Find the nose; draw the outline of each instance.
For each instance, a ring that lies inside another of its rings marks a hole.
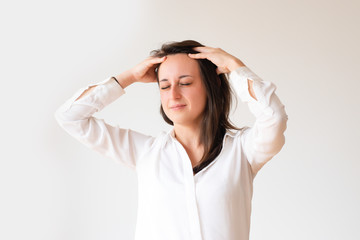
[[[181,98],[181,93],[179,87],[177,85],[173,85],[170,90],[170,95],[172,99],[177,99]]]

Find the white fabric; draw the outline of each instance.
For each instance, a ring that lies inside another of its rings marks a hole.
[[[223,148],[219,156],[194,176],[192,166],[184,147],[174,138],[173,130],[161,133],[156,137],[150,136],[128,129],[124,129],[107,124],[103,119],[98,119],[92,116],[96,112],[101,110],[125,93],[124,89],[110,77],[99,83],[90,85],[80,90],[56,111],[55,116],[59,124],[72,136],[90,148],[136,171],[138,179],[138,210],[135,240],[249,240],[251,209],[251,203],[253,191],[253,179],[264,164],[280,151],[284,144],[285,140],[284,132],[286,128],[288,118],[283,105],[275,93],[276,87],[273,83],[261,79],[246,66],[237,69],[228,74],[232,86],[242,101],[248,104],[250,110],[256,118],[254,125],[238,131],[228,130],[223,141]],[[249,94],[247,79],[252,79],[256,100]],[[98,85],[90,94],[75,101],[88,87]]]

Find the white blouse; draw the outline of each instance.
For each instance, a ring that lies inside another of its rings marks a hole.
[[[257,118],[252,127],[245,127],[238,131],[228,130],[223,140],[223,147],[220,154],[211,163],[194,175],[191,162],[185,150],[175,137],[173,130],[161,133],[156,137],[146,135],[130,129],[125,129],[109,125],[102,119],[98,119],[92,116],[96,112],[101,110],[125,93],[124,89],[110,77],[99,83],[90,85],[81,89],[71,98],[58,108],[55,114],[56,120],[63,129],[88,147],[136,171],[138,182],[138,211],[135,236],[135,240],[249,240],[251,205],[253,190],[253,179],[264,164],[276,155],[282,148],[285,142],[284,133],[286,129],[288,117],[284,106],[275,93],[276,87],[273,83],[261,79],[245,65],[229,73],[230,82],[240,99],[247,104],[252,114]],[[249,93],[247,79],[252,79],[256,100]],[[85,90],[94,85],[98,86],[87,95],[75,101]]]

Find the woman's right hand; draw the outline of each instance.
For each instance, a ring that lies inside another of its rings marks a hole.
[[[157,66],[157,64],[159,64],[166,60],[166,56],[162,57],[149,57],[144,60],[131,69],[130,70],[131,73],[135,82],[141,82],[146,83],[157,82],[156,77],[155,69]]]
[[[162,57],[152,57],[150,56],[140,63],[135,66],[116,76],[116,78],[122,88],[125,88],[135,82],[140,82],[147,83],[156,82],[156,76],[155,69],[157,65],[158,64],[163,62],[166,58],[166,56]]]

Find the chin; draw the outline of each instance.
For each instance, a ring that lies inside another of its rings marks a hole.
[[[177,117],[169,117],[169,118],[173,123],[174,125],[177,124],[183,125],[189,123],[189,120],[185,118]]]

